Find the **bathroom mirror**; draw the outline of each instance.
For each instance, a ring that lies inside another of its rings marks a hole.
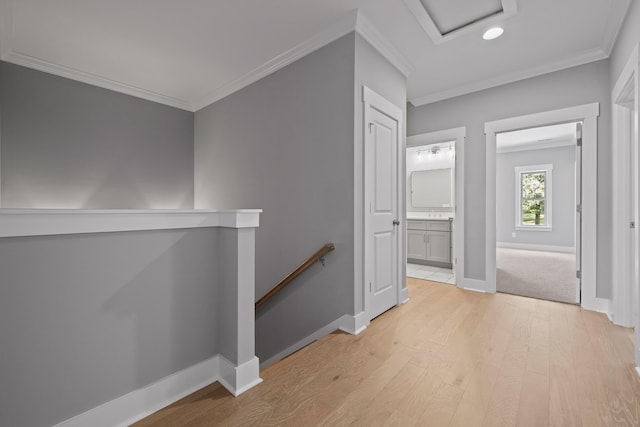
[[[453,206],[452,189],[452,168],[445,168],[441,169],[437,169],[411,172],[411,203],[414,208],[450,208]]]

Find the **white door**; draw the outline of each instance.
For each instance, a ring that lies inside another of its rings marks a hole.
[[[366,218],[365,235],[365,307],[370,320],[394,306],[398,304],[399,278],[399,242],[400,226],[398,192],[398,120],[382,112],[375,103],[365,104],[365,214]]]

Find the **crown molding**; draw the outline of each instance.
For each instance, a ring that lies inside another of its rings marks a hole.
[[[600,48],[598,48],[578,55],[571,58],[561,60],[556,62],[494,78],[476,82],[469,84],[409,99],[409,101],[413,106],[417,107],[483,90],[527,79],[573,67],[600,60],[607,58],[608,54]]]
[[[106,89],[144,99],[189,111],[193,111],[193,105],[188,101],[155,92],[135,86],[123,83],[95,74],[82,71],[37,58],[11,50],[0,58],[4,61],[11,63],[66,78],[100,87]]]
[[[361,12],[358,13],[355,27],[355,31],[363,37],[368,42],[406,77],[414,71],[415,67],[390,43],[384,38],[369,20]]]
[[[220,87],[194,103],[194,110],[197,111],[275,72],[328,44],[351,32],[355,29],[358,11],[354,9],[333,25],[316,35],[279,55],[259,66],[237,79],[233,80],[226,84]]]
[[[609,17],[602,45],[602,50],[609,56],[612,51],[619,33],[621,29],[631,3],[631,0],[619,0],[614,3],[619,6],[614,7]]]

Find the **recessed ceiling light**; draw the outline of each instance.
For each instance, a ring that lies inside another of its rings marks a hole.
[[[503,33],[504,32],[503,28],[499,27],[493,27],[489,29],[483,34],[483,39],[486,40],[491,40],[500,37]]]

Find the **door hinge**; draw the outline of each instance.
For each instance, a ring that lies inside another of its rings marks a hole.
[[[577,270],[576,273],[576,277],[577,279],[581,279],[581,270]]]
[[[576,206],[576,212],[578,213],[582,213],[582,206],[583,205],[579,204],[577,205]]]
[[[636,227],[635,221],[631,221],[630,223],[630,227],[631,229],[635,229]]]
[[[576,126],[576,143],[578,147],[581,147],[582,145],[582,123],[577,123]]]
[[[369,291],[371,294],[372,290],[372,284],[370,281],[369,286],[370,284]]]
[[[372,128],[374,125],[374,123],[372,122],[368,124],[370,134],[372,132]]]

